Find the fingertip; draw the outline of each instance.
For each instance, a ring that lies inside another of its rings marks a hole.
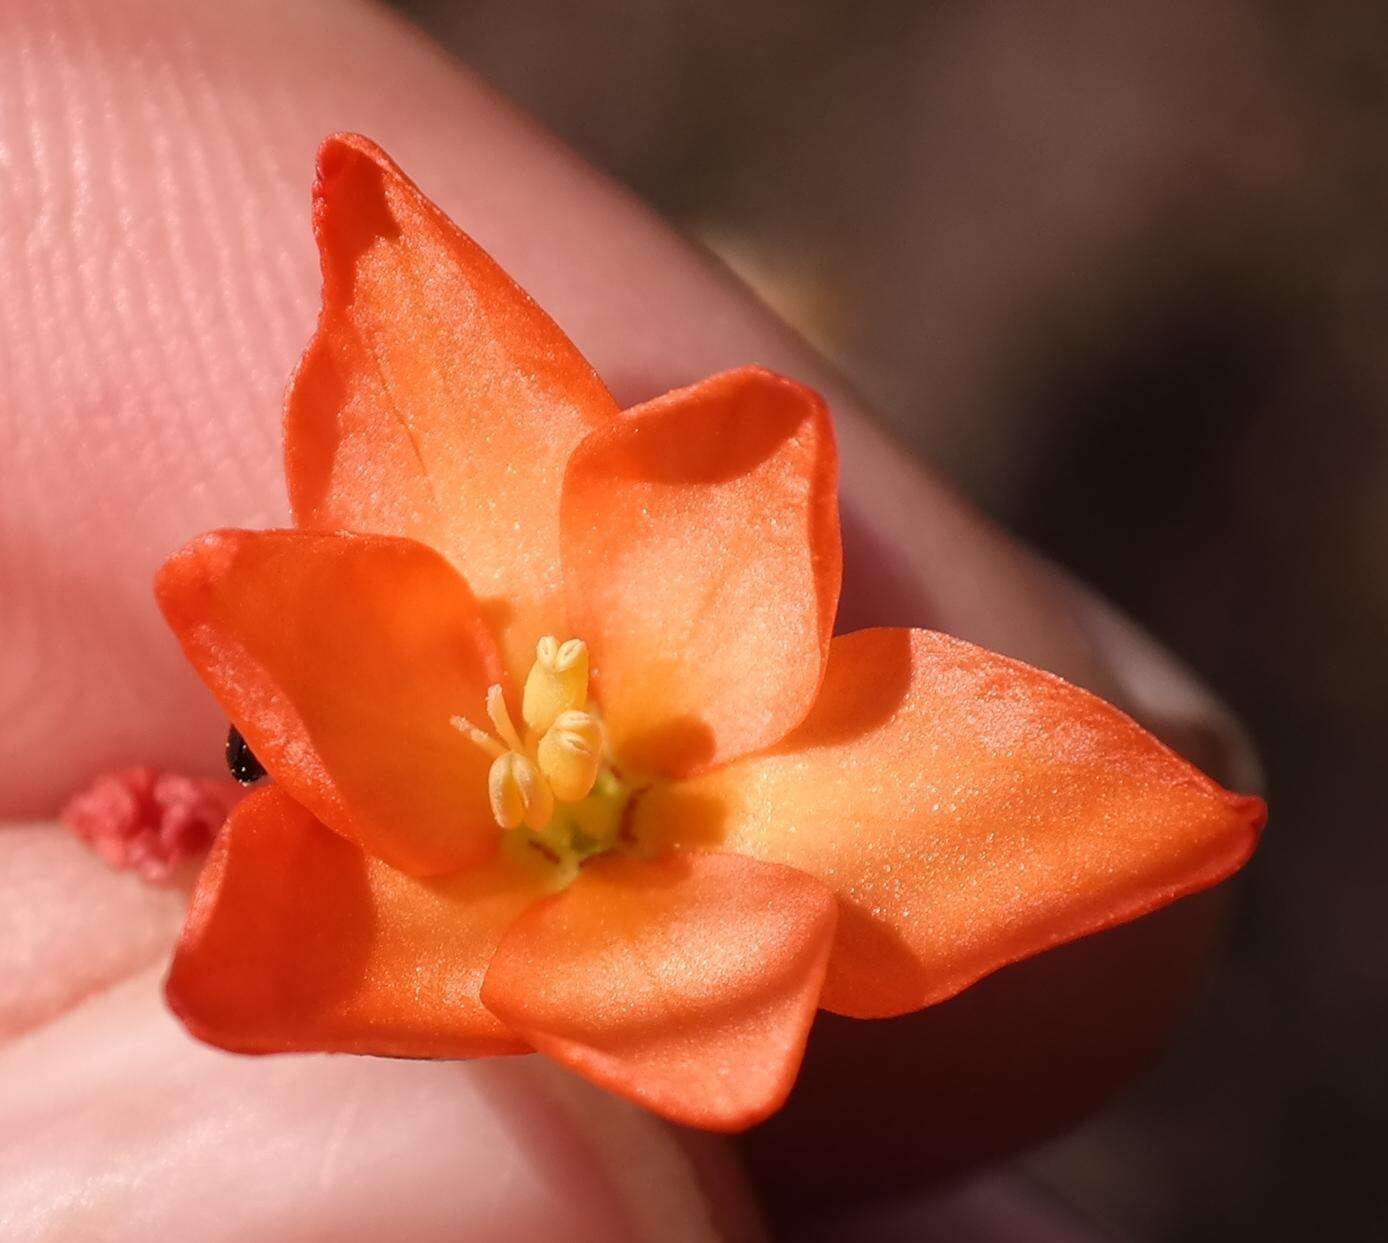
[[[1047,567],[1068,605],[1071,613],[1115,685],[1113,700],[1160,739],[1227,789],[1257,795],[1266,789],[1266,775],[1250,732],[1236,714],[1185,664],[1112,604],[1059,568]]]
[[[721,1230],[706,1185],[669,1130],[642,1113],[529,1058],[473,1063],[290,1055],[250,1058],[207,1048],[190,1038],[164,1009],[153,969],[133,977],[0,1053],[0,1219],[18,1237],[54,1236],[123,1240],[194,1237],[216,1243],[246,1238],[330,1238],[339,1243],[395,1238],[430,1243],[466,1238],[490,1243],[563,1238],[583,1243],[702,1243],[753,1236],[743,1215],[738,1229]]]

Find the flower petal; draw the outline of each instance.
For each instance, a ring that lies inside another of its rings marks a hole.
[[[805,717],[820,683],[838,597],[841,565],[836,489],[837,455],[826,409],[815,393],[756,367],[720,375],[646,404],[595,432],[576,450],[566,478],[561,512],[570,625],[591,647],[598,691],[615,753],[623,766],[646,773],[682,775],[773,744]]]
[[[281,531],[223,531],[200,537],[164,563],[156,584],[159,603],[190,659],[271,775],[318,818],[386,861],[418,874],[447,871],[489,856],[500,836],[487,802],[487,755],[449,724],[454,713],[485,725],[485,689],[502,675],[495,644],[465,583],[439,554],[419,543],[390,537]]]
[[[471,240],[445,217],[375,144],[356,135],[330,137],[320,151],[314,197],[314,223],[323,269],[323,307],[316,333],[289,388],[285,420],[286,467],[295,519],[300,527],[407,535],[445,552],[478,594],[518,677],[530,666],[536,640],[562,620],[558,508],[563,471],[571,450],[593,425],[616,414],[616,406],[588,363],[544,312]]]
[[[470,1057],[527,1050],[477,999],[485,967],[504,928],[544,891],[545,869],[504,851],[490,862],[451,877],[429,881],[411,877],[373,858],[319,823],[278,787],[256,791],[237,809],[220,836],[202,875],[165,987],[171,1007],[198,1039],[238,1052],[337,1051],[412,1057]]]
[[[1009,962],[1140,915],[1224,879],[1248,858],[1266,815],[1260,800],[1229,795],[1108,704],[1048,674],[950,637],[928,632],[883,629],[835,638],[820,699],[803,725],[776,750],[694,780],[648,791],[636,806],[634,829],[642,842],[737,851],[800,868],[825,880],[841,898],[840,923],[822,1000],[825,1008],[856,1017],[885,1017],[939,1002]]]
[[[587,866],[569,889],[526,910],[504,935],[482,987],[483,1003],[536,1048],[595,1082],[677,1122],[715,1130],[740,1130],[778,1108],[793,1083],[816,1006],[835,923],[834,895],[815,879],[790,869],[723,854],[701,853],[644,860],[610,855]]]

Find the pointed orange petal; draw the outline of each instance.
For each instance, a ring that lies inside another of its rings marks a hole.
[[[353,134],[330,138],[319,153],[313,221],[323,267],[323,305],[318,328],[291,385],[286,404],[286,465],[295,520],[301,527],[408,535],[444,552],[474,588],[520,678],[533,660],[535,639],[561,625],[558,508],[563,470],[573,447],[595,423],[614,416],[617,408],[592,369],[547,315],[471,240],[446,218],[374,143]]]
[[[793,1084],[818,999],[835,920],[834,896],[820,883],[799,872],[730,855],[703,853],[644,860],[609,856],[587,866],[571,888],[528,909],[504,935],[482,986],[483,1003],[537,1049],[609,1089],[680,1123],[714,1130],[739,1131],[777,1109]]]
[[[575,452],[566,480],[561,514],[571,631],[589,643],[602,708],[619,763],[636,771],[678,776],[771,745],[805,717],[820,682],[838,596],[841,566],[836,490],[837,459],[831,426],[821,399],[801,386],[755,367],[714,377],[641,406],[591,435]]]
[[[923,631],[871,630],[835,638],[820,699],[803,725],[776,750],[688,782],[648,791],[637,804],[635,829],[644,841],[738,851],[803,869],[824,879],[841,897],[840,924],[822,1001],[826,1008],[860,1018],[897,1015],[943,1000],[999,967],[1074,938],[1137,917],[1179,897],[1211,886],[1238,868],[1251,853],[1266,813],[1260,800],[1227,794],[1112,707],[1059,679],[953,638]]]
[[[388,537],[282,531],[222,531],[198,538],[163,565],[155,587],[159,603],[188,656],[269,773],[318,818],[386,861],[418,874],[448,871],[488,856],[499,838],[486,795],[487,756],[449,724],[454,713],[485,724],[485,688],[502,674],[494,643],[464,582],[438,553],[413,541]]]
[[[376,860],[322,825],[276,786],[255,792],[241,804],[219,837],[199,883],[165,988],[172,1008],[198,1039],[238,1052],[328,1051],[457,1058],[526,1051],[526,1047],[480,1004],[478,995],[485,968],[504,928],[543,891],[543,868],[506,854],[457,876],[436,880],[414,879]]]

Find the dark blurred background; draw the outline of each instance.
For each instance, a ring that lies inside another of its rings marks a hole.
[[[1388,751],[1388,350],[1388,6],[1369,0],[1126,0],[915,3],[903,0],[399,0],[398,6],[574,146],[711,248],[844,369],[897,430],[1000,521],[1116,599],[1201,672],[1251,725],[1266,764],[1274,827],[1248,873],[1221,977],[1164,1066],[1076,1132],[1024,1159],[1028,1172],[1121,1239],[1192,1241],[1383,1238],[1385,1148],[1388,848],[1378,793]]]

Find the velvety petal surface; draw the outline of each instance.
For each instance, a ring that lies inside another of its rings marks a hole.
[[[426,879],[411,877],[373,858],[321,824],[277,787],[253,793],[233,814],[205,867],[166,983],[167,1000],[191,1032],[204,1041],[238,1052],[328,1051],[457,1058],[524,1051],[525,1047],[477,1000],[484,971],[505,926],[546,890],[548,869],[509,852],[452,877]]]
[[[499,835],[487,802],[488,756],[449,724],[454,713],[485,725],[485,688],[503,675],[493,639],[466,584],[440,554],[414,541],[389,537],[285,531],[223,531],[196,539],[162,566],[156,586],[160,606],[193,664],[271,775],[318,818],[388,862],[416,873],[444,872],[484,858],[494,850]]]
[[[761,1119],[780,1105],[794,1081],[819,995],[836,919],[833,893],[807,874],[733,855],[700,853],[645,860],[611,855],[586,867],[570,888],[529,908],[504,934],[482,988],[483,1003],[535,1048],[597,1083],[680,1123],[715,1130],[739,1130]]]
[[[954,638],[930,632],[882,629],[835,638],[821,695],[809,717],[779,748],[690,781],[648,790],[635,807],[635,830],[643,842],[740,852],[800,868],[823,879],[841,899],[840,920],[823,996],[824,1007],[856,1017],[901,1014],[947,998],[998,967],[1090,932],[1122,922],[1222,880],[1249,856],[1266,815],[1260,799],[1229,795],[1111,706],[1060,679]]]
[[[816,393],[756,367],[720,375],[639,406],[591,435],[576,451],[566,478],[561,515],[571,631],[588,642],[605,718],[619,764],[636,772],[682,775],[773,744],[802,719],[813,701],[826,658],[841,577],[836,448],[826,410]]]
[[[563,472],[572,448],[593,425],[616,414],[616,406],[594,371],[554,323],[481,248],[448,220],[375,144],[354,134],[330,138],[320,150],[313,218],[323,273],[323,305],[317,331],[291,384],[286,403],[285,456],[293,510],[299,526],[407,535],[440,549],[459,568],[478,595],[520,677],[533,659],[535,640],[561,622],[558,505]]]

